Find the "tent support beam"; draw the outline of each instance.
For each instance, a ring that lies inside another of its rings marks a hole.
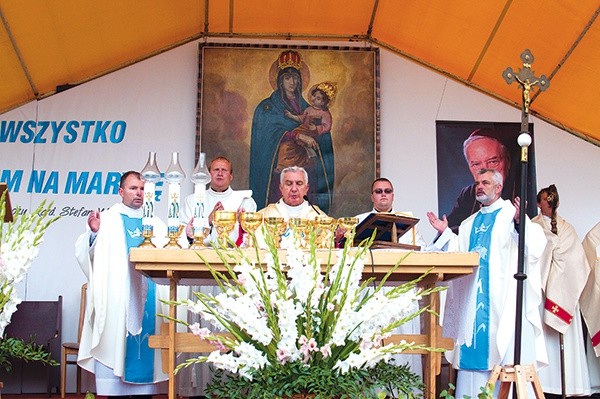
[[[585,36],[591,27],[594,23],[600,13],[600,6],[590,19],[577,38],[572,44],[561,60],[556,66],[553,71],[549,74],[548,79],[550,82],[562,67]],[[531,101],[533,102],[539,94],[537,91],[532,97]]]
[[[373,11],[372,12],[371,17],[367,31],[367,35],[366,36],[370,39],[372,35],[372,32],[376,15],[377,13],[379,2],[379,0],[375,0],[373,7]]]
[[[497,19],[496,23],[492,30],[475,63],[467,79],[468,81],[472,80],[489,48],[499,29],[512,3],[512,0],[507,0],[503,9],[501,13]]]
[[[26,65],[24,61],[21,53],[17,45],[9,25],[5,17],[1,7],[0,8],[0,18],[10,40],[12,46],[19,61],[21,67],[31,88],[33,94],[37,99],[39,96],[39,92],[36,87]]]

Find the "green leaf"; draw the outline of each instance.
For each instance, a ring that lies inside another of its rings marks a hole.
[[[9,372],[12,370],[12,364],[10,360],[19,359],[25,362],[33,361],[52,366],[57,366],[60,364],[53,359],[52,358],[50,353],[46,351],[44,347],[35,343],[32,336],[29,342],[13,337],[5,337],[0,340],[0,367],[2,367]]]

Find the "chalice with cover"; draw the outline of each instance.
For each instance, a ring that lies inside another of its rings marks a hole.
[[[218,236],[218,240],[219,246],[227,247],[228,239],[229,235],[233,230],[235,226],[237,217],[235,211],[225,211],[221,210],[215,212],[213,220],[213,224],[217,230]]]
[[[263,221],[263,215],[258,212],[242,212],[240,218],[240,222],[242,227],[247,234],[247,247],[256,247],[255,232],[259,228]]]

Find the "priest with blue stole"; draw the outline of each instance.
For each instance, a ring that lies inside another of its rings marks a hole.
[[[427,212],[431,225],[441,234],[435,244],[441,250],[468,252],[475,251],[479,253],[479,267],[473,274],[451,280],[449,284],[443,321],[444,335],[455,339],[454,349],[446,353],[447,360],[458,370],[455,396],[460,399],[465,395],[475,398],[486,385],[493,367],[513,364],[515,336],[516,302],[517,281],[513,276],[517,272],[518,254],[518,233],[516,224],[519,216],[520,198],[512,202],[501,198],[503,179],[501,173],[493,169],[481,169],[475,176],[476,197],[483,207],[461,223],[457,235],[450,230],[445,214],[441,219],[431,212]],[[533,364],[539,368],[548,364],[540,311],[542,292],[539,259],[546,245],[546,239],[541,227],[527,219],[525,231],[525,259],[527,278],[524,282],[521,364]]]
[[[159,319],[156,313],[164,313],[167,309],[159,309],[158,298],[168,299],[168,287],[160,287],[134,269],[134,265],[129,262],[129,250],[142,242],[142,213],[144,182],[138,172],[130,171],[123,174],[120,181],[119,191],[122,201],[101,212],[91,212],[87,221],[86,232],[79,237],[76,243],[76,256],[88,280],[87,300],[77,365],[95,375],[97,395],[116,397],[135,396],[146,399],[160,391],[158,382],[167,380],[168,376],[162,372],[160,353],[148,347],[148,337],[158,332]],[[166,225],[157,218],[152,218],[156,246],[161,248],[166,242]]]

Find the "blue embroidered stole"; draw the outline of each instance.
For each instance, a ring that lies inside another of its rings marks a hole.
[[[155,333],[156,295],[156,284],[147,278],[148,287],[146,300],[144,306],[144,313],[142,321],[142,330],[140,334],[136,335],[127,334],[126,342],[125,365],[123,380],[130,383],[152,383],[154,380],[154,350],[148,347],[148,338]],[[125,230],[127,253],[129,255],[130,249],[139,245],[144,240],[141,234],[142,228],[142,219],[138,218],[131,218],[122,214],[122,217]]]
[[[489,271],[489,256],[491,245],[492,232],[496,217],[500,209],[490,213],[479,212],[475,217],[470,236],[469,251],[475,251],[479,253],[479,267],[476,288],[476,302],[475,319],[473,327],[473,340],[472,344],[469,348],[464,344],[460,346],[459,368],[465,370],[489,370],[489,324],[490,320]]]

